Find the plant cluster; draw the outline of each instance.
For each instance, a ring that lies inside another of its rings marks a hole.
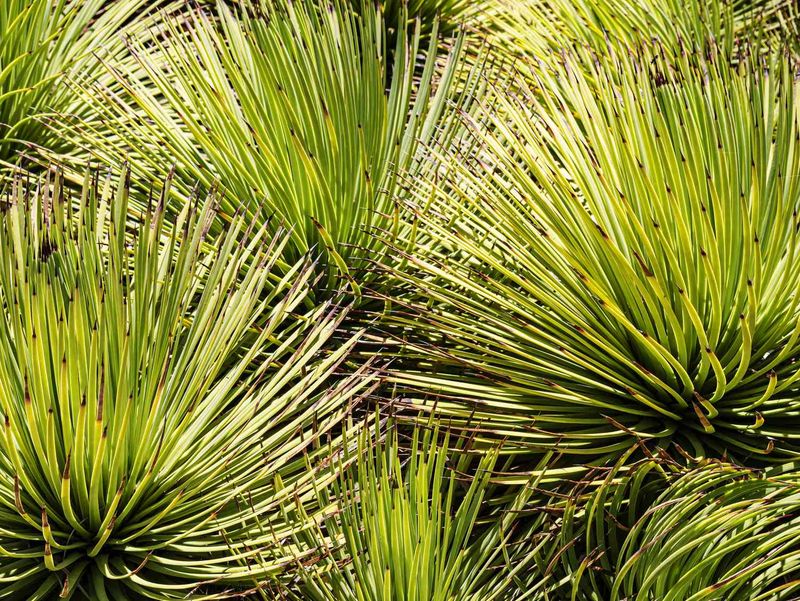
[[[787,600],[800,597],[800,54],[798,8],[789,0],[475,0],[207,0],[200,2],[125,0],[8,0],[0,7],[0,599],[102,601],[239,598],[304,601],[613,601]]]

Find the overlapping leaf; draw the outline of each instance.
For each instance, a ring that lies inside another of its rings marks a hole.
[[[622,452],[635,437],[656,439],[666,446],[676,440],[694,455],[723,452],[779,458],[797,453],[798,311],[798,180],[798,104],[793,72],[780,53],[732,67],[724,60],[686,54],[678,64],[664,58],[656,49],[601,60],[590,52],[565,55],[563,63],[530,66],[536,90],[521,80],[519,96],[498,87],[484,104],[500,107],[473,120],[476,141],[470,165],[443,152],[439,179],[411,182],[417,200],[409,207],[420,233],[417,248],[395,266],[394,275],[408,284],[398,324],[427,333],[415,343],[420,362],[417,372],[398,370],[397,381],[440,395],[433,401],[411,395],[409,402],[476,427],[494,437],[509,436],[523,448],[556,449],[597,459]]]
[[[704,49],[712,45],[719,46],[726,55],[735,59],[737,48],[742,45],[787,44],[797,50],[796,36],[799,32],[800,18],[796,5],[789,0],[643,0],[636,1],[622,0],[496,0],[487,23],[502,51],[514,56],[542,56],[572,45],[587,45],[602,53],[610,46],[614,48],[633,46],[657,40],[671,51]]]
[[[3,199],[0,223],[0,300],[5,308],[0,324],[0,403],[4,421],[0,443],[0,596],[11,599],[51,599],[55,597],[98,600],[216,598],[260,587],[303,551],[276,542],[304,524],[279,513],[287,498],[313,501],[314,466],[318,437],[334,427],[372,380],[359,370],[349,377],[334,377],[354,340],[322,353],[344,312],[330,304],[302,310],[313,269],[303,261],[278,278],[273,267],[288,237],[268,234],[266,225],[253,228],[242,214],[234,218],[226,234],[212,244],[205,238],[215,210],[216,197],[184,206],[169,231],[164,224],[166,192],[139,221],[127,215],[128,182],[85,182],[81,199],[70,198],[59,175],[32,185],[19,179]]]
[[[565,574],[564,585],[556,598],[593,600],[610,599],[689,601],[733,599],[762,600],[795,599],[800,586],[798,575],[798,508],[800,501],[800,479],[793,463],[761,473],[717,461],[687,469],[662,458],[644,461],[629,467],[613,466],[600,481],[587,480],[562,508],[561,554],[553,572]]]
[[[139,0],[121,0],[109,2],[97,0],[5,0],[0,5],[0,162],[16,163],[19,157],[16,153],[34,146],[42,146],[54,150],[62,150],[70,145],[70,141],[58,138],[46,124],[44,118],[58,112],[87,116],[87,102],[61,83],[61,78],[68,73],[74,74],[98,69],[94,53],[113,55],[124,48],[117,36],[126,28],[132,31],[145,28],[152,20],[143,16],[149,8],[160,5]],[[162,8],[167,9],[167,3],[159,3]]]
[[[284,254],[290,263],[311,249],[323,250],[328,266],[328,288],[336,283],[336,278],[363,267],[363,259],[380,250],[368,232],[374,226],[392,229],[397,223],[393,208],[397,169],[414,169],[418,141],[433,138],[456,63],[458,43],[444,66],[437,66],[436,31],[424,47],[418,21],[411,35],[402,27],[393,50],[386,47],[381,13],[370,1],[357,15],[344,0],[322,4],[311,1],[262,0],[243,3],[237,11],[218,4],[218,20],[199,10],[184,18],[166,20],[166,33],[156,45],[132,43],[131,50],[138,59],[134,67],[110,64],[124,90],[83,82],[105,111],[102,121],[79,123],[75,126],[91,151],[106,158],[127,154],[153,177],[176,162],[178,176],[187,190],[197,182],[210,187],[217,178],[227,193],[220,203],[228,215],[242,206],[250,219],[271,214],[293,230]]]
[[[339,508],[322,522],[323,529],[303,531],[308,538],[306,545],[329,538],[331,542],[321,550],[319,559],[308,567],[299,567],[300,599],[315,601],[453,601],[540,598],[546,584],[531,565],[536,546],[518,547],[513,535],[522,508],[532,495],[536,482],[529,482],[501,511],[487,514],[486,502],[499,491],[491,479],[497,460],[497,448],[473,460],[462,443],[451,442],[448,434],[440,438],[438,427],[414,430],[407,446],[401,443],[397,429],[391,424],[387,440],[381,441],[365,430],[354,449],[345,448],[345,458],[354,452],[356,460],[329,489],[320,489],[320,505]]]

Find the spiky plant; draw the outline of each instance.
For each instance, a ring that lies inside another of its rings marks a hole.
[[[216,197],[182,207],[171,229],[164,226],[168,192],[138,220],[127,215],[128,184],[125,175],[118,185],[86,181],[80,199],[69,197],[58,174],[33,186],[19,180],[4,194],[0,223],[0,396],[3,424],[0,439],[0,596],[9,599],[51,599],[55,597],[93,600],[219,598],[259,587],[303,551],[276,542],[301,525],[279,516],[287,497],[313,501],[313,482],[322,475],[306,468],[317,454],[313,441],[335,425],[372,379],[362,373],[330,379],[354,342],[349,340],[331,352],[320,352],[343,314],[331,305],[300,311],[313,269],[300,262],[282,277],[275,277],[274,264],[288,238],[268,235],[266,225],[254,228],[243,214],[233,218],[225,235],[211,243],[205,237],[215,212]]]
[[[631,457],[642,445],[637,444],[628,449],[616,462],[594,468],[573,481],[563,480],[551,495],[548,511],[554,520],[552,529],[557,533],[542,550],[536,562],[544,566],[541,571],[553,584],[551,592],[554,599],[566,599],[588,601],[609,598],[617,568],[621,563],[621,551],[626,535],[666,491],[670,482],[689,472],[685,461],[676,461],[662,452],[658,456],[646,451],[646,459],[631,462]]]
[[[471,2],[467,0],[382,0],[381,9],[385,16],[385,24],[387,29],[397,31],[402,27],[408,25],[409,20],[413,20],[418,18],[423,29],[429,32],[437,21],[442,31],[450,31],[460,24],[480,15],[481,10],[489,4],[483,0]],[[369,4],[359,0],[350,0],[351,4],[359,10]]]
[[[633,46],[656,39],[671,49],[678,50],[681,46],[692,49],[717,45],[729,56],[734,56],[734,49],[741,43],[789,42],[797,49],[797,44],[793,37],[797,35],[800,17],[796,4],[791,0],[646,0],[634,2],[626,0],[605,0],[601,2],[587,2],[579,0],[495,0],[487,22],[500,48],[514,54],[537,56],[574,44],[589,45],[602,52],[610,42],[612,46]]]
[[[635,438],[654,439],[664,446],[676,441],[694,456],[727,452],[740,456],[796,456],[800,434],[798,403],[800,332],[798,182],[800,128],[794,71],[781,55],[736,66],[694,54],[672,64],[655,50],[601,59],[588,52],[565,54],[562,64],[540,63],[529,68],[538,90],[519,80],[520,95],[509,95],[499,86],[484,103],[498,108],[472,123],[476,141],[470,166],[461,157],[441,156],[439,178],[410,183],[416,201],[408,206],[420,233],[411,252],[394,266],[393,275],[407,284],[407,293],[397,296],[409,315],[396,321],[425,335],[411,347],[421,361],[416,372],[398,370],[396,381],[438,396],[434,401],[410,392],[407,402],[479,429],[482,436],[509,436],[521,450],[557,449],[593,460],[620,454]]]
[[[800,480],[796,472],[781,476],[762,478],[746,470],[725,466],[713,466],[687,474],[676,480],[636,524],[625,539],[610,599],[652,599],[697,601],[719,599],[780,600],[795,599],[800,588],[800,547],[797,540],[800,529]]]
[[[85,101],[59,81],[64,74],[82,72],[96,65],[93,52],[112,52],[123,46],[115,40],[122,27],[136,18],[138,12],[153,4],[142,0],[120,0],[109,2],[101,0],[5,0],[0,5],[0,162],[16,163],[18,150],[32,146],[63,147],[66,141],[58,138],[42,120],[44,116],[57,112],[86,115]]]
[[[361,260],[377,250],[368,230],[377,225],[390,229],[396,225],[392,196],[396,189],[396,170],[414,166],[418,141],[431,139],[449,89],[459,42],[444,66],[437,67],[436,36],[423,48],[419,23],[411,35],[402,28],[390,60],[380,11],[368,1],[358,16],[344,0],[321,3],[310,0],[249,0],[233,11],[220,1],[216,19],[197,9],[187,18],[166,20],[166,35],[155,46],[132,43],[131,50],[139,61],[135,69],[125,70],[124,64],[109,64],[124,92],[84,83],[106,113],[100,123],[77,123],[78,134],[96,154],[108,157],[126,153],[155,177],[176,161],[178,178],[187,190],[197,182],[209,187],[218,179],[226,194],[220,206],[229,215],[241,206],[250,219],[275,215],[274,224],[285,223],[293,231],[284,253],[290,264],[313,248],[323,251],[330,266],[327,287],[360,266]],[[424,52],[424,64],[416,64]],[[121,141],[137,140],[135,146]]]
[[[362,431],[354,448],[345,444],[342,458],[355,458],[349,467],[340,467],[341,477],[320,491],[319,505],[337,508],[322,521],[320,530],[303,530],[307,540],[300,547],[329,539],[316,560],[298,567],[299,592],[289,593],[292,598],[313,601],[454,601],[508,599],[515,595],[540,593],[545,583],[539,580],[529,564],[538,543],[520,549],[513,536],[520,509],[532,496],[536,481],[530,482],[500,510],[488,515],[486,505],[494,500],[497,506],[498,488],[491,481],[498,457],[494,448],[475,460],[461,442],[452,441],[448,433],[442,436],[437,426],[415,429],[406,443],[391,422],[385,439],[379,439],[371,429]]]
[[[629,599],[634,600],[689,601],[733,599],[762,600],[795,599],[800,588],[800,547],[797,541],[800,528],[800,476],[794,463],[762,473],[717,461],[686,469],[665,458],[647,460],[630,467],[614,466],[603,480],[583,483],[589,495],[572,494],[564,507],[559,562],[569,575],[557,597],[595,601]]]

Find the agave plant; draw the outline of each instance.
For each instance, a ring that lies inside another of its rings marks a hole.
[[[298,263],[280,278],[273,267],[288,239],[285,235],[268,235],[266,224],[254,229],[243,214],[234,217],[226,234],[212,243],[205,238],[218,200],[213,197],[182,207],[171,229],[163,225],[169,191],[140,220],[127,215],[127,174],[116,187],[87,178],[80,200],[69,197],[58,174],[29,187],[19,178],[4,195],[0,225],[0,299],[5,308],[0,324],[0,399],[4,419],[0,447],[0,596],[9,599],[51,599],[55,597],[96,600],[218,598],[257,589],[304,551],[276,542],[302,525],[279,511],[288,498],[313,501],[313,481],[325,475],[314,468],[315,440],[332,428],[372,381],[362,372],[331,378],[355,340],[326,353],[320,353],[344,313],[330,304],[302,310],[313,271],[308,262]]]
[[[97,65],[93,53],[102,51],[111,54],[124,47],[116,41],[116,35],[146,8],[154,4],[141,0],[120,0],[109,2],[101,0],[6,0],[0,6],[0,162],[15,163],[19,149],[30,146],[45,146],[55,150],[65,145],[43,121],[43,117],[59,112],[86,115],[86,104],[80,97],[61,84],[61,79],[66,73],[83,72]],[[146,27],[150,20],[142,19],[141,26]]]
[[[800,548],[798,544],[800,497],[800,483],[796,471],[782,476],[761,478],[744,469],[721,466],[714,466],[684,475],[673,483],[652,508],[638,521],[625,540],[610,599],[629,598],[697,601],[715,599],[794,599],[800,589]]]
[[[412,430],[409,441],[403,444],[397,427],[390,422],[385,439],[381,439],[370,429],[363,430],[354,449],[345,443],[339,478],[320,490],[319,506],[337,508],[323,519],[319,530],[303,530],[306,540],[297,543],[302,548],[321,540],[330,540],[318,553],[318,560],[298,566],[299,592],[288,591],[291,598],[313,601],[455,601],[507,599],[542,593],[545,583],[529,565],[538,546],[544,545],[544,539],[521,549],[513,535],[523,506],[532,496],[537,480],[529,481],[501,510],[488,518],[485,507],[489,498],[497,500],[499,488],[491,481],[498,457],[497,449],[489,450],[475,462],[462,442],[454,442],[434,425]]]
[[[603,51],[609,43],[613,46],[634,46],[656,39],[669,48],[704,48],[710,45],[719,47],[729,57],[736,57],[734,50],[742,43],[764,44],[788,42],[797,49],[796,38],[800,16],[792,0],[699,0],[688,2],[681,0],[647,0],[636,2],[624,0],[605,0],[601,2],[583,2],[572,0],[496,0],[488,22],[499,45],[511,48],[510,52],[530,56],[541,55],[573,44],[588,45]]]
[[[798,103],[792,70],[779,54],[730,67],[726,61],[688,55],[674,64],[656,50],[601,60],[589,52],[566,55],[562,64],[533,64],[529,78],[538,82],[535,91],[522,79],[518,97],[498,88],[486,102],[498,108],[473,123],[476,141],[472,164],[442,154],[439,178],[410,183],[415,202],[408,204],[420,233],[415,248],[393,266],[393,275],[408,286],[398,299],[408,310],[395,321],[423,334],[410,345],[420,362],[416,371],[397,370],[396,381],[439,398],[410,393],[406,402],[477,428],[483,436],[509,436],[521,450],[558,449],[590,460],[618,454],[631,445],[631,437],[679,444],[693,455],[728,452],[741,456],[796,455],[797,447],[798,348],[800,336],[798,281],[798,179]]]
[[[645,444],[632,445],[615,463],[594,468],[575,481],[562,481],[551,498],[548,509],[555,521],[552,527],[557,533],[542,550],[536,562],[544,566],[541,571],[554,585],[551,591],[554,599],[597,600],[610,598],[617,567],[622,564],[621,553],[627,534],[669,488],[670,483],[685,474],[692,473],[685,460],[680,462],[662,452],[654,456]],[[630,459],[641,448],[645,449],[645,458],[635,462]]]
[[[592,600],[646,599],[698,601],[716,599],[796,599],[800,584],[798,577],[800,550],[798,544],[800,481],[795,463],[763,473],[716,461],[687,469],[666,458],[648,460],[629,467],[614,466],[583,501],[580,494],[573,494],[565,507],[560,538],[564,552],[558,559],[569,575],[561,594],[565,598]],[[583,557],[572,547],[577,539],[586,548]]]
[[[397,169],[413,169],[418,141],[432,138],[456,64],[459,41],[444,66],[437,65],[436,36],[423,49],[419,23],[410,37],[402,27],[390,61],[380,11],[369,1],[357,15],[344,0],[320,3],[309,0],[249,0],[232,10],[220,1],[216,20],[200,9],[185,18],[167,19],[165,36],[155,44],[130,44],[137,61],[135,69],[109,63],[123,90],[82,82],[104,112],[101,122],[77,122],[78,134],[95,154],[109,158],[126,153],[153,177],[176,162],[179,181],[187,191],[198,181],[209,188],[218,179],[226,193],[221,205],[227,215],[242,206],[250,219],[274,215],[293,230],[284,254],[291,264],[312,248],[322,249],[331,267],[327,287],[336,282],[335,271],[348,275],[376,246],[368,231],[372,226],[393,227],[393,200]],[[426,57],[418,70],[417,59],[423,51]]]
[[[385,27],[391,32],[398,32],[403,27],[407,25],[409,19],[419,19],[420,25],[429,32],[435,25],[448,32],[460,24],[479,16],[482,9],[490,4],[484,0],[476,2],[470,2],[466,0],[386,0],[381,3],[382,12],[386,17]],[[350,0],[356,10],[370,5],[360,0]]]

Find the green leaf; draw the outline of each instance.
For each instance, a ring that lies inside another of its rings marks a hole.
[[[423,44],[419,21],[409,34],[403,27],[393,49],[387,47],[381,12],[369,1],[357,15],[345,0],[320,3],[310,0],[248,0],[234,10],[219,2],[216,19],[200,9],[164,21],[164,35],[130,43],[135,62],[110,61],[107,67],[117,82],[111,85],[85,77],[78,81],[87,98],[95,98],[102,118],[75,122],[68,133],[80,137],[96,156],[112,161],[124,154],[150,177],[156,177],[176,163],[177,183],[186,194],[198,182],[209,189],[217,180],[226,194],[220,199],[222,211],[230,216],[240,207],[259,224],[270,217],[275,227],[288,227],[292,233],[283,255],[290,265],[313,249],[323,256],[324,288],[337,290],[339,276],[360,280],[368,277],[365,268],[385,251],[371,230],[391,228],[398,172],[414,172],[427,165],[416,153],[419,142],[433,139],[456,70],[461,41],[457,39],[447,57],[437,52],[438,36]]]
[[[0,462],[0,597],[28,600],[37,589],[43,598],[80,593],[94,599],[143,599],[216,598],[228,590],[259,590],[310,549],[281,542],[307,526],[298,516],[281,515],[279,509],[291,497],[315,504],[314,489],[330,478],[330,468],[307,469],[307,463],[327,454],[319,437],[339,438],[331,431],[373,385],[374,376],[364,367],[351,371],[339,369],[361,333],[330,346],[330,340],[349,308],[330,303],[304,309],[313,268],[305,259],[277,277],[275,265],[287,241],[286,235],[272,236],[265,225],[248,232],[246,215],[235,216],[225,234],[210,242],[206,235],[219,199],[212,196],[179,209],[178,227],[167,228],[164,216],[172,207],[166,194],[139,219],[126,213],[129,173],[103,182],[88,176],[79,202],[69,195],[60,172],[51,171],[27,184],[20,174],[2,199],[0,218],[0,303],[9,308],[0,319],[0,407],[4,417]]]
[[[389,264],[390,274],[405,285],[393,302],[407,309],[393,318],[406,340],[407,363],[398,365],[392,380],[410,391],[403,396],[413,410],[424,408],[486,438],[508,438],[507,452],[538,453],[546,449],[559,450],[599,464],[624,452],[634,439],[651,439],[664,446],[676,442],[696,457],[726,453],[770,461],[798,455],[800,434],[794,403],[800,375],[796,361],[800,330],[797,216],[800,194],[796,177],[798,128],[793,67],[782,52],[733,65],[723,56],[686,55],[675,62],[655,45],[624,56],[597,57],[590,49],[577,50],[532,66],[526,76],[492,88],[472,116],[464,115],[474,141],[466,158],[456,150],[437,151],[440,176],[410,180],[406,216],[416,229],[415,238],[396,245],[397,260]]]

